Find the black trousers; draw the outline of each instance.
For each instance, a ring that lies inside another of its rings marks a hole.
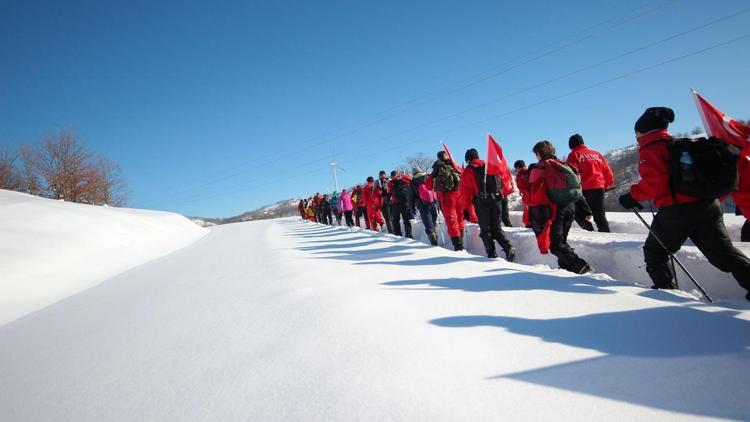
[[[390,203],[384,202],[384,204],[381,209],[385,223],[387,232],[394,235],[394,224],[392,218],[391,207]],[[385,201],[385,197],[384,200]]]
[[[364,218],[365,227],[369,229],[370,227],[369,221],[367,213],[367,208],[358,206],[357,208],[356,206],[356,222],[358,227],[362,227],[360,225],[360,218]]]
[[[332,219],[332,215],[330,210],[326,210],[322,212],[322,223],[327,225],[331,225],[333,224]]]
[[[576,203],[575,218],[576,223],[583,228],[590,231],[594,230],[593,224],[585,219],[586,215],[593,214],[593,219],[599,232],[610,232],[610,230],[604,207],[604,189],[592,189],[590,190],[583,190],[583,194],[585,202],[580,201]]]
[[[350,227],[354,226],[354,223],[352,215],[353,211],[349,210],[351,211],[344,211],[344,213],[346,224],[349,228]]]
[[[558,206],[556,215],[550,230],[550,252],[558,258],[558,263],[559,267],[568,271],[579,273],[588,264],[575,253],[573,248],[567,242],[567,238],[575,216],[575,205],[571,203],[566,206]]]
[[[484,244],[488,257],[496,257],[495,240],[499,243],[504,252],[508,252],[511,247],[511,243],[506,237],[500,225],[501,221],[501,206],[502,200],[491,196],[485,199],[475,198],[474,203],[480,229],[480,237]]]
[[[507,198],[508,197],[502,196],[501,203],[501,220],[503,225],[507,227],[512,227],[512,225],[510,221],[509,210],[509,202]]]
[[[682,204],[661,208],[657,213],[651,226],[652,230],[643,246],[647,272],[657,288],[673,288],[674,271],[668,262],[670,253],[676,253],[689,237],[712,265],[724,272],[730,272],[742,287],[750,291],[750,260],[740,251],[732,245],[723,220],[723,215],[717,200]],[[656,239],[654,234],[662,241],[669,251],[665,251]]]
[[[401,226],[400,221],[403,217],[405,233],[405,236],[409,238],[413,238],[411,222],[410,223],[411,213],[406,204],[392,204],[390,207],[390,214],[392,218],[393,230],[392,234],[402,236]],[[383,207],[384,209],[387,207]]]

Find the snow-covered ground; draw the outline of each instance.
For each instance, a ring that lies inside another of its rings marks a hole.
[[[458,253],[393,236],[317,225],[294,218],[216,226],[197,243],[123,273],[0,328],[0,414],[4,420],[98,421],[103,420],[340,420],[681,420],[687,417],[750,419],[750,306],[737,300],[708,305],[681,294],[649,290],[602,275],[576,276],[563,271],[490,260],[464,252]]]
[[[616,280],[648,286],[653,285],[645,270],[642,247],[648,233],[647,229],[633,213],[611,212],[606,214],[613,233],[588,232],[580,228],[574,223],[568,239],[578,254],[592,265],[598,273],[604,273]],[[729,273],[723,273],[710,265],[700,251],[688,241],[677,254],[678,258],[714,299],[744,301],[746,291],[740,287]],[[558,268],[555,255],[541,255],[538,251],[535,236],[530,229],[523,228],[521,212],[511,212],[511,222],[514,227],[503,229],[517,250],[516,263],[553,268]],[[732,239],[736,241],[735,245],[750,257],[750,244],[738,242],[744,217],[726,214],[725,223]],[[479,236],[479,227],[474,224],[467,224],[465,239],[465,246],[470,253],[486,257],[485,249]],[[685,274],[677,267],[678,281],[680,288],[699,298],[700,293]],[[428,243],[421,221],[417,219],[414,225],[414,237],[424,243]],[[441,225],[442,235],[439,239],[440,245],[452,249],[445,227]],[[650,225],[652,218],[650,213],[640,213]],[[498,247],[499,255],[504,256]]]
[[[92,286],[123,271],[191,244],[208,232],[179,215],[171,213],[85,205],[47,199],[7,190],[0,190],[0,325],[6,323]]]

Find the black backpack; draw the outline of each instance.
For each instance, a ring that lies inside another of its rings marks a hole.
[[[398,203],[403,204],[407,204],[408,194],[408,185],[401,177],[392,179],[393,189],[393,196],[397,199]]]
[[[699,139],[679,138],[670,140],[668,145],[670,173],[670,187],[674,198],[678,193],[703,199],[714,199],[722,197],[730,193],[737,188],[738,184],[737,164],[739,159],[740,149],[720,139],[712,137]]]
[[[482,200],[487,197],[491,197],[499,198],[502,190],[502,183],[498,176],[494,175],[487,175],[486,180],[486,190],[485,187],[485,172],[486,166],[483,165],[478,167],[474,167],[475,176],[479,190],[477,194]]]

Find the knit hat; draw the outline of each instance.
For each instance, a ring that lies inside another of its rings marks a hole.
[[[665,107],[651,107],[646,109],[642,116],[635,122],[634,131],[644,134],[653,130],[662,129],[666,129],[670,123],[674,121],[675,116],[672,109]]]
[[[514,167],[515,169],[519,169],[525,167],[527,166],[523,160],[518,160],[514,163]]]
[[[569,137],[569,147],[571,150],[576,147],[584,144],[584,140],[583,140],[582,136],[577,133]]]
[[[465,162],[469,164],[472,160],[480,158],[479,157],[478,152],[476,149],[472,148],[466,151],[465,156]]]

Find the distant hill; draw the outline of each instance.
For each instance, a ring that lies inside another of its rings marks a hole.
[[[298,214],[297,209],[297,205],[300,199],[287,199],[250,211],[234,216],[226,218],[189,217],[191,221],[202,226],[207,226],[225,224],[249,221],[270,219],[294,216]]]

